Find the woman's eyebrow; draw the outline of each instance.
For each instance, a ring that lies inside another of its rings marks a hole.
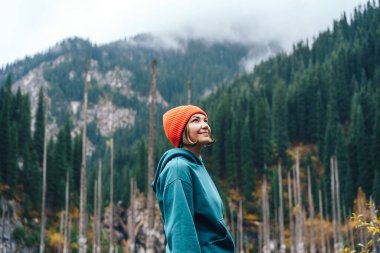
[[[191,119],[201,119],[201,116],[192,116]],[[205,117],[204,116],[204,120],[207,120],[209,118]]]

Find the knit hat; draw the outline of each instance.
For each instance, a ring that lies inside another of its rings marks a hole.
[[[180,144],[183,131],[188,122],[192,115],[199,113],[205,115],[207,118],[207,114],[200,108],[196,106],[192,105],[187,105],[183,106],[180,106],[173,108],[165,113],[163,116],[163,125],[165,133],[170,142],[174,145],[174,147],[178,148]]]

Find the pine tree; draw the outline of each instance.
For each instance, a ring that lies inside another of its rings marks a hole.
[[[42,167],[43,157],[44,134],[45,130],[45,123],[44,116],[45,112],[44,103],[44,93],[42,89],[42,87],[39,92],[37,108],[35,118],[34,132],[33,141],[34,147],[36,151],[37,156],[40,167]]]
[[[23,96],[21,101],[22,105],[21,107],[20,126],[18,129],[18,145],[21,152],[22,155],[23,150],[24,151],[26,147],[29,149],[31,145],[31,115],[30,106],[29,95],[24,95],[26,96]]]
[[[368,162],[367,162],[369,151],[369,144],[367,140],[368,138],[365,132],[365,128],[363,114],[361,107],[361,105],[358,105],[356,115],[356,119],[357,123],[356,124],[357,130],[356,128],[357,142],[357,153],[358,175],[358,186],[362,186],[364,192],[369,196],[372,190],[372,186],[373,172],[368,166]]]
[[[358,123],[356,118],[357,116],[358,99],[358,95],[359,94],[355,93],[352,98],[351,105],[350,118],[350,122],[348,138],[348,153],[351,178],[352,178],[351,181],[354,188],[353,191],[355,194],[357,191],[357,187],[358,187],[357,183],[358,173],[358,164],[357,155],[358,151],[357,142],[358,142],[357,138],[358,138],[356,129],[358,128],[357,123]]]
[[[8,165],[6,173],[7,177],[6,181],[9,186],[9,198],[13,198],[16,189],[17,179],[17,174],[19,170],[18,164],[17,162],[18,158],[17,149],[17,131],[16,122],[12,122],[11,125],[12,126],[9,132],[11,134],[7,137],[9,138],[8,147],[9,152],[7,154],[7,165]]]
[[[213,112],[210,116],[214,119],[211,121],[212,126],[212,132],[213,138],[217,141],[212,147],[212,162],[214,174],[220,179],[224,179],[227,175],[226,170],[226,159],[224,154],[225,150],[225,143],[227,143],[225,138],[227,129],[225,114],[226,106],[228,102],[225,97],[221,97],[221,103],[215,108]],[[214,125],[212,122],[218,122]]]
[[[273,95],[272,106],[272,139],[276,155],[278,159],[282,160],[284,164],[287,159],[286,151],[288,146],[288,139],[287,116],[287,93],[285,85],[283,81],[278,80],[274,89]]]
[[[337,131],[336,144],[336,155],[338,166],[338,175],[340,183],[340,187],[339,191],[342,195],[349,187],[352,187],[352,180],[350,183],[350,179],[346,177],[347,172],[351,175],[350,171],[349,162],[347,154],[347,145],[344,136],[343,129],[341,125],[338,125]],[[349,207],[351,207],[352,202],[347,203],[345,202],[346,198],[344,197],[343,196],[342,201],[344,206],[348,208]],[[348,180],[351,185],[346,187],[346,179]]]
[[[325,135],[324,139],[323,160],[324,169],[322,181],[323,186],[326,191],[327,204],[326,208],[331,212],[331,184],[330,157],[335,156],[336,146],[337,146],[336,141],[337,132],[338,124],[338,115],[336,109],[334,100],[330,100],[327,109],[327,123]]]
[[[26,171],[26,175],[27,181],[25,184],[25,192],[28,196],[28,199],[30,202],[33,210],[38,210],[41,206],[41,175],[40,171],[35,152],[34,151],[31,155],[28,150],[24,150],[24,170]]]
[[[255,167],[261,169],[265,167],[270,165],[271,161],[271,145],[270,141],[271,131],[271,118],[269,106],[266,100],[266,98],[260,95],[257,95],[255,101],[256,99],[255,111],[254,116],[255,114],[254,124],[255,122],[254,128],[255,140],[253,144],[254,146],[254,161]]]
[[[9,156],[10,158],[11,132],[10,134],[11,129],[10,110],[10,105],[12,97],[11,89],[12,81],[10,76],[8,76],[4,86],[1,90],[2,95],[1,96],[2,100],[0,100],[0,126],[1,124],[0,133],[0,167],[1,179],[0,177],[2,183],[7,183],[7,171],[9,171],[9,167],[11,166]]]
[[[256,173],[256,169],[254,169],[252,157],[253,155],[252,142],[250,136],[250,131],[249,120],[248,115],[244,121],[243,127],[242,129],[240,142],[240,146],[243,147],[241,151],[241,157],[243,176],[243,192],[246,200],[251,201],[252,199],[252,193],[254,192],[255,188]]]
[[[5,91],[1,107],[0,118],[0,122],[1,126],[0,131],[0,166],[1,178],[1,182],[6,183],[7,179],[7,175],[8,167],[10,166],[8,156],[9,158],[10,149],[10,145],[11,139],[10,134],[11,124],[9,112],[9,94]]]
[[[75,137],[73,142],[74,142],[72,161],[72,171],[73,183],[71,188],[74,193],[75,198],[77,203],[78,199],[78,198],[80,190],[80,174],[81,170],[82,154],[82,135],[79,135]]]
[[[380,156],[380,99],[380,93],[378,90],[377,97],[377,103],[375,118],[374,128],[372,140],[372,164],[373,170],[375,174],[373,181],[372,189],[373,197],[374,200],[377,205],[380,205],[380,162],[379,164],[378,159]]]

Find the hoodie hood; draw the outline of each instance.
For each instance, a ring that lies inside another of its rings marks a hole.
[[[167,163],[176,157],[181,156],[192,162],[196,164],[202,165],[203,163],[201,159],[197,157],[191,152],[185,149],[181,148],[175,148],[169,150],[165,152],[161,158],[158,163],[154,180],[152,183],[152,187],[154,192],[156,192],[156,187],[159,177],[161,173],[164,169]]]

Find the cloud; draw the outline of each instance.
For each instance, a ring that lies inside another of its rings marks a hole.
[[[150,32],[154,34],[168,37],[173,36],[185,38],[203,38],[213,41],[226,41],[250,43],[279,40],[285,48],[289,50],[292,44],[302,39],[311,38],[331,26],[333,19],[338,19],[344,11],[351,13],[356,6],[367,2],[363,0],[269,0],[263,1],[241,0],[180,0],[79,0],[36,0],[32,1],[20,0],[12,1],[4,1],[0,18],[2,26],[2,38],[0,42],[0,66],[24,57],[47,49],[65,38],[76,36],[87,38],[96,43],[103,44],[141,33]]]

